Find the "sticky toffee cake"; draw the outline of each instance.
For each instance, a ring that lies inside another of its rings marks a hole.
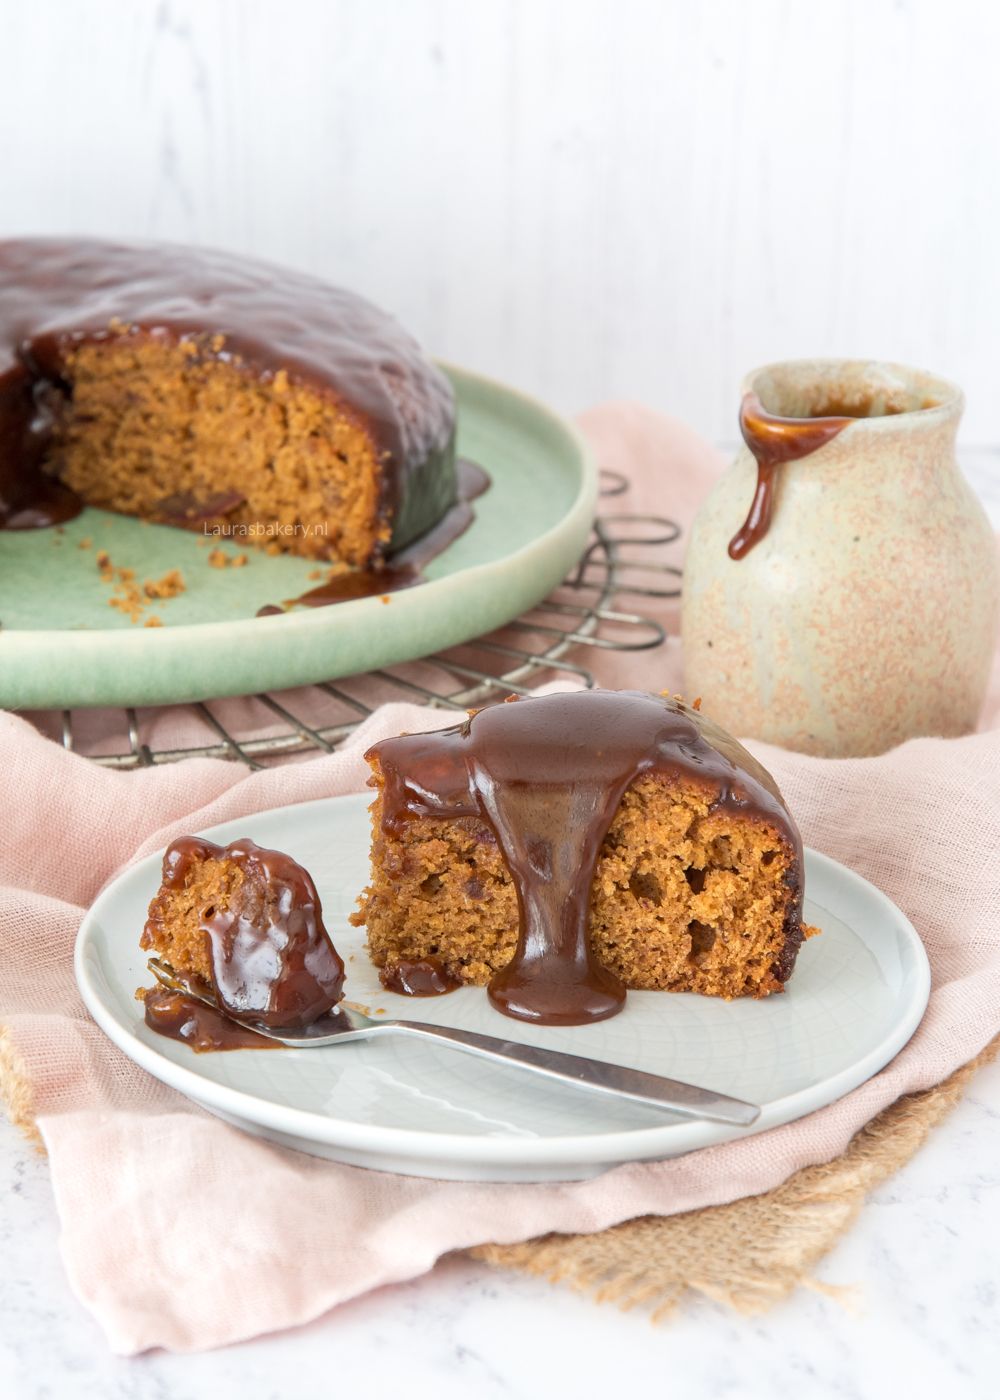
[[[604,1018],[622,1009],[626,988],[695,992],[728,999],[780,993],[792,972],[802,939],[815,931],[802,924],[803,866],[800,836],[772,778],[739,743],[704,716],[677,700],[645,693],[595,690],[523,699],[483,709],[453,729],[382,740],[365,755],[373,770],[371,881],[353,921],[367,926],[369,953],[388,985],[404,981],[428,963],[450,981],[488,985],[491,1002],[509,1015],[541,1023],[572,1024]]]
[[[288,855],[259,847],[247,838],[222,847],[197,836],[176,839],[165,852],[161,887],[150,905],[140,943],[183,980],[213,996],[220,1009],[276,1029],[306,1026],[331,1009],[343,994],[344,966],[324,926],[320,901],[310,875]],[[204,1014],[178,994],[158,988],[146,994],[146,1021],[155,1029],[197,1042],[197,1025],[183,1035],[184,1020]],[[231,1048],[227,1045],[196,1044],[199,1049]]]
[[[455,410],[451,384],[393,320],[363,299],[308,276],[225,254],[171,245],[123,245],[93,240],[41,239],[0,242],[0,528],[35,528],[70,519],[86,504],[200,531],[208,524],[233,526],[231,533],[293,553],[363,568],[412,542],[441,520],[456,501]]]

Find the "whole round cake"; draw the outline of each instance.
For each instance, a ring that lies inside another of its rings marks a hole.
[[[69,519],[86,504],[196,530],[224,521],[249,538],[262,534],[286,551],[354,566],[370,565],[413,541],[441,519],[456,500],[455,411],[451,384],[395,321],[366,300],[311,277],[227,254],[186,247],[40,238],[0,242],[0,529],[36,528]]]

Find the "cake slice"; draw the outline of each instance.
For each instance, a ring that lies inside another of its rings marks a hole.
[[[223,847],[199,837],[177,838],[165,851],[161,886],[150,905],[140,943],[180,976],[212,994],[221,1009],[277,1029],[305,1026],[330,1010],[341,997],[345,969],[323,924],[321,902],[310,875],[290,857],[243,839]]]
[[[353,922],[366,925],[370,958],[389,977],[397,966],[434,959],[453,980],[486,985],[496,1008],[523,1020],[573,1025],[620,1011],[627,988],[689,991],[722,998],[763,997],[784,989],[803,938],[815,931],[802,923],[803,866],[800,836],[771,776],[739,743],[700,713],[676,699],[644,693],[593,690],[514,700],[476,712],[456,728],[383,740],[367,751],[373,784],[371,878]]]

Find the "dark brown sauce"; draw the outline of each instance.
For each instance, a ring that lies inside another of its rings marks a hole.
[[[156,515],[169,523],[185,524],[196,523],[204,524],[210,521],[222,519],[231,511],[244,504],[246,498],[240,492],[231,491],[217,493],[210,497],[198,499],[191,492],[178,492],[159,501],[156,506]]]
[[[68,520],[83,508],[77,496],[47,475],[47,459],[73,392],[66,376],[67,359],[77,347],[137,334],[172,343],[192,341],[198,356],[232,364],[268,383],[279,371],[337,401],[346,415],[367,427],[381,454],[379,518],[392,527],[389,550],[402,548],[425,532],[454,503],[454,396],[450,383],[392,318],[356,295],[300,273],[216,251],[167,244],[123,245],[98,240],[39,238],[0,242],[0,528],[38,528]],[[194,517],[184,508],[172,518],[176,524],[198,519],[207,503],[194,503]]]
[[[288,855],[258,847],[248,839],[233,842],[225,848],[199,837],[180,837],[168,847],[164,857],[162,885],[166,901],[172,891],[183,891],[193,867],[206,860],[222,858],[242,869],[243,883],[227,909],[208,907],[200,912],[200,928],[207,937],[212,973],[212,990],[222,1010],[276,1029],[306,1026],[330,1009],[343,995],[344,967],[323,924],[321,903],[310,875]],[[155,948],[159,915],[155,898],[141,942],[144,948]]]
[[[218,1010],[185,993],[155,986],[144,993],[145,1024],[156,1033],[189,1045],[195,1053],[201,1053],[250,1049],[283,1049],[282,1044],[238,1025]]]
[[[269,607],[267,612],[259,610],[256,616],[280,614],[296,607],[317,608],[365,598],[385,596],[420,583],[423,579],[418,571],[395,567],[391,564],[382,569],[359,569],[345,572],[292,599],[285,600],[283,607]]]
[[[491,479],[483,467],[467,459],[457,459],[456,464],[456,500],[450,509],[428,530],[405,548],[394,554],[389,563],[389,568],[422,570],[425,565],[438,556],[468,529],[474,518],[472,503],[490,489]]]
[[[490,478],[483,468],[461,458],[457,463],[458,499],[441,520],[417,540],[393,556],[382,567],[351,570],[340,574],[295,598],[285,601],[283,609],[270,605],[258,611],[257,616],[273,615],[297,606],[318,607],[370,597],[386,597],[390,594],[425,582],[423,567],[443,552],[468,529],[475,517],[471,502],[490,488]]]
[[[768,531],[773,509],[777,469],[779,465],[804,458],[824,445],[856,420],[856,416],[834,415],[811,418],[786,418],[767,413],[756,394],[746,394],[741,402],[740,427],[744,441],[757,462],[757,482],[751,505],[745,521],[728,545],[728,554],[735,560],[741,559],[762,540]]]
[[[462,984],[449,974],[441,961],[433,956],[418,960],[402,960],[391,967],[382,968],[379,972],[379,980],[384,989],[399,994],[416,997],[444,995],[458,988]]]
[[[784,952],[776,972],[782,980],[790,973],[801,936],[801,840],[771,776],[730,735],[678,701],[645,693],[592,690],[540,697],[485,708],[457,727],[424,735],[409,735],[377,743],[368,753],[378,760],[383,777],[382,826],[387,835],[398,835],[410,820],[428,817],[481,819],[493,830],[516,887],[520,933],[513,960],[489,982],[489,999],[504,1014],[536,1023],[566,1025],[600,1020],[616,1014],[624,1005],[625,989],[592,955],[587,930],[591,883],[601,845],[626,788],[643,773],[663,773],[699,783],[712,791],[713,806],[765,821],[783,834],[795,856],[788,880],[800,892],[789,911]]]

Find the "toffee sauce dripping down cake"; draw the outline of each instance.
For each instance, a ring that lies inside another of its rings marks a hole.
[[[164,854],[162,884],[150,907],[140,946],[152,951],[182,979],[212,996],[223,1012],[252,1019],[274,1029],[306,1026],[331,1009],[342,996],[345,968],[324,927],[320,900],[310,875],[290,857],[243,839],[224,847],[198,837],[179,837]],[[246,1042],[247,1032],[229,1023],[233,1032],[226,1044],[211,1044],[220,1038],[221,1017],[181,993],[157,988],[145,995],[147,1024],[163,1033],[191,1041],[199,1049],[233,1048]]]
[[[392,319],[361,298],[302,274],[217,252],[167,245],[122,245],[101,241],[40,239],[0,242],[0,528],[36,528],[70,519],[86,504],[192,529],[225,522],[297,554],[365,567],[412,542],[441,520],[456,501],[454,396],[449,382]]]
[[[378,560],[374,566],[337,573],[322,584],[293,599],[284,600],[283,606],[266,605],[257,615],[274,615],[295,606],[320,607],[361,598],[381,596],[426,582],[423,567],[463,534],[474,519],[473,501],[489,489],[490,479],[487,473],[475,463],[459,458],[456,462],[456,501],[440,521],[414,542],[393,554],[389,562]]]
[[[544,1024],[577,1024],[608,1017],[621,1009],[627,988],[692,991],[723,998],[761,997],[783,990],[808,927],[802,926],[802,850],[800,837],[772,777],[738,742],[701,714],[675,699],[643,693],[593,690],[516,700],[481,710],[453,729],[383,740],[367,752],[378,794],[373,805],[372,875],[352,921],[367,924],[369,956],[390,979],[395,966],[434,958],[452,979],[489,986],[490,1001],[505,1014]]]

